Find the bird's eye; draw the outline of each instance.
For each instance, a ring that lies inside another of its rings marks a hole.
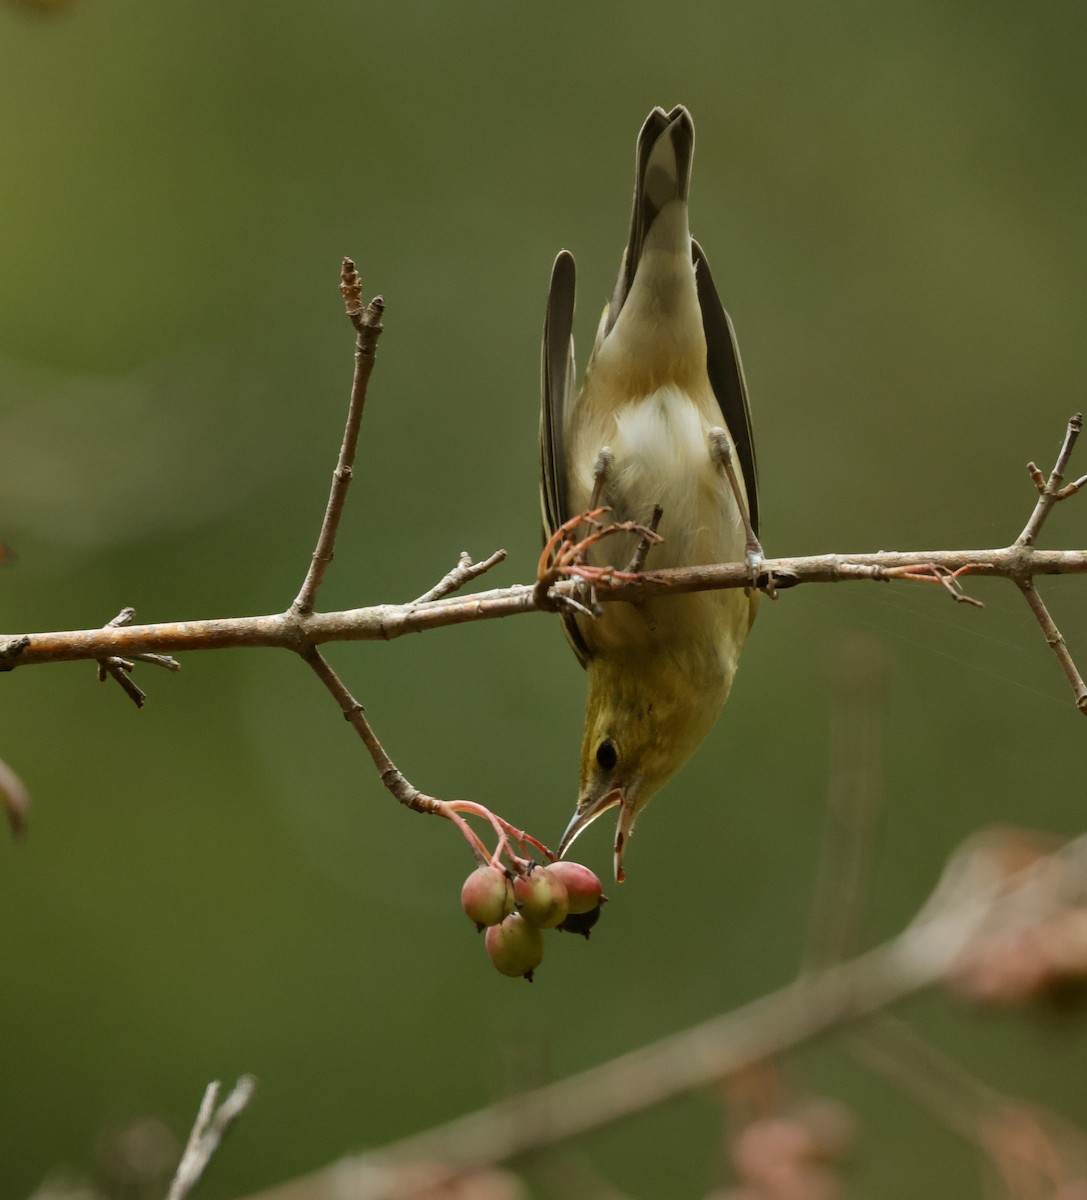
[[[614,768],[617,762],[618,756],[616,749],[613,743],[610,739],[605,739],[598,747],[596,753],[596,759],[598,763],[605,771],[609,771]]]

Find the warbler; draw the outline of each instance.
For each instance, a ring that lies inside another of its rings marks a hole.
[[[649,524],[658,518],[662,541],[650,550],[648,566],[655,569],[740,560],[745,555],[754,573],[759,562],[756,464],[745,381],[732,324],[719,299],[704,252],[688,231],[688,197],[695,129],[686,107],[652,110],[638,135],[632,220],[614,294],[604,309],[583,383],[576,393],[572,331],[575,285],[575,259],[564,249],[555,260],[550,283],[542,349],[541,462],[545,536],[592,508],[608,506],[608,521]],[[616,879],[624,879],[624,854],[636,818],[656,792],[683,766],[713,726],[728,696],[741,652],[756,613],[760,593],[754,587],[603,603],[595,615],[584,606],[563,609],[564,631],[589,676],[577,809],[561,840],[560,854],[602,813],[619,808],[613,855]],[[586,567],[622,567],[639,546],[638,532],[617,532],[584,548]]]

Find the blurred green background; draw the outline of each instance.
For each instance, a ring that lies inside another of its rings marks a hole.
[[[691,218],[739,332],[755,413],[766,543],[770,554],[1001,545],[1015,538],[1033,503],[1025,459],[1050,466],[1069,414],[1084,403],[1087,13],[1079,3],[694,2],[277,3],[75,1],[60,12],[0,9],[0,535],[19,555],[0,575],[0,627],[10,632],[99,625],[130,603],[143,621],[276,612],[294,597],[319,523],[346,402],[353,346],[337,292],[339,258],[350,253],[389,306],[352,498],[323,608],[417,596],[467,551],[510,550],[491,585],[530,579],[538,552],[536,460],[538,340],[551,257],[567,245],[579,262],[581,363],[627,232],[635,133],[651,105],[688,104],[699,129]],[[179,677],[142,671],[151,701],[138,713],[86,663],[22,670],[0,679],[0,753],[23,775],[35,798],[29,840],[0,845],[0,1196],[25,1197],[54,1170],[90,1171],[102,1131],[150,1112],[185,1132],[207,1079],[256,1073],[262,1088],[201,1194],[232,1198],[621,1052],[785,983],[801,955],[827,783],[828,665],[844,635],[862,631],[889,656],[885,804],[868,935],[888,937],[917,910],[954,845],[981,824],[1008,820],[1070,834],[1083,828],[1087,730],[1027,608],[1009,584],[974,583],[985,610],[965,609],[927,586],[804,588],[764,606],[724,719],[706,746],[641,821],[625,884],[591,943],[554,939],[534,987],[497,977],[457,905],[470,857],[453,829],[396,808],[316,681],[285,653],[190,654]],[[584,680],[552,617],[529,617],[330,651],[401,767],[425,790],[482,801],[551,841],[572,812]],[[827,1043],[797,1057],[808,1087],[851,1104],[862,1127],[856,1196],[977,1195],[976,1156]],[[1084,1025],[975,1014],[931,996],[902,1011],[991,1082],[1086,1121]],[[633,1197],[700,1196],[715,1179],[721,1110],[697,1096],[584,1141],[576,1153]],[[1087,662],[1087,582],[1070,578],[1042,585],[1070,645]],[[1044,544],[1087,545],[1087,500],[1057,511]],[[578,849],[603,875],[611,841],[603,822]]]

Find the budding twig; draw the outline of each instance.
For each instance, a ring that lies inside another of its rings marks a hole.
[[[468,582],[482,575],[506,559],[508,553],[501,548],[480,563],[476,563],[466,551],[461,552],[457,565],[431,588],[413,601],[413,605],[423,604],[439,599],[456,592]]]
[[[132,656],[132,660],[113,655],[106,656],[98,659],[98,682],[103,682],[108,678],[113,678],[139,709],[146,701],[146,694],[130,677],[135,660],[154,665],[173,671],[180,671],[180,664],[172,657],[151,653],[140,653]],[[107,624],[106,628],[119,628],[129,624],[135,614],[135,609],[129,606],[123,609]]]
[[[1063,442],[1054,466],[1047,481],[1033,461],[1028,463],[1027,469],[1039,493],[1035,509],[1015,544],[1016,547],[1033,548],[1038,534],[1056,503],[1073,495],[1087,482],[1086,476],[1062,488],[1062,480],[1077,439],[1083,428],[1083,415],[1077,412],[1069,420]],[[1077,709],[1087,716],[1087,686],[1073,659],[1065,641],[1036,588],[1032,578],[1028,577],[1015,580],[1039,624],[1046,640],[1056,656],[1072,689]]]
[[[361,283],[353,260],[345,258],[342,265],[341,286],[347,314],[357,332],[354,375],[343,439],[319,536],[304,583],[292,606],[292,612],[301,616],[307,615],[313,611],[318,593],[334,554],[335,541],[351,481],[367,390],[375,359],[377,343],[383,329],[381,318],[384,311],[384,301],[379,295],[363,308],[361,301]]]
[[[1033,461],[1027,464],[1027,469],[1039,493],[1039,498],[1029,520],[1016,541],[1016,546],[1033,546],[1042,527],[1053,507],[1058,501],[1074,494],[1087,480],[1087,476],[1064,488],[1060,486],[1077,439],[1083,427],[1083,415],[1077,412],[1068,421],[1064,439],[1053,469],[1047,481]]]

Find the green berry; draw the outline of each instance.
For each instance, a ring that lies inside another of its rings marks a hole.
[[[543,936],[540,929],[529,924],[516,913],[512,913],[499,924],[488,928],[485,937],[487,953],[496,969],[508,977],[524,977],[531,982],[534,970],[542,960],[544,952]]]

